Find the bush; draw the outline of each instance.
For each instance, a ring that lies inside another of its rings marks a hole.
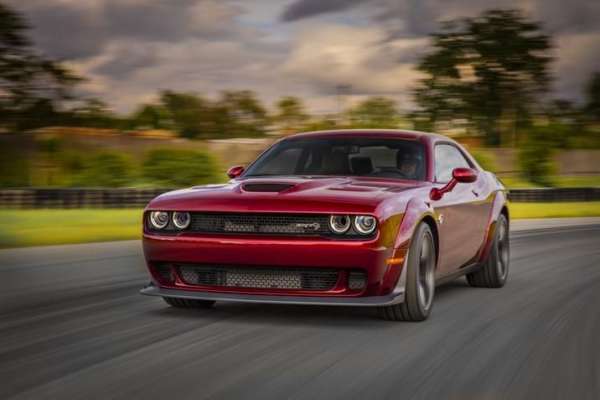
[[[92,155],[88,160],[71,160],[75,166],[81,161],[82,170],[73,178],[73,184],[77,186],[100,187],[121,187],[130,185],[134,175],[133,170],[133,164],[129,158],[124,154],[113,152],[103,152]]]
[[[29,155],[17,146],[10,144],[3,143],[0,147],[0,171],[3,171],[0,175],[0,187],[22,187],[30,185],[30,170]]]
[[[495,172],[496,170],[495,159],[494,161],[493,155],[481,149],[470,149],[470,153],[476,160],[479,165],[484,169],[491,172]]]
[[[143,175],[154,182],[166,186],[178,186],[176,187],[215,182],[218,178],[218,166],[214,159],[207,153],[202,151],[159,149],[151,151],[147,154],[143,163]]]
[[[551,186],[551,176],[556,170],[553,158],[554,154],[555,142],[549,137],[543,128],[532,128],[528,133],[526,140],[522,144],[518,154],[518,160],[522,177],[533,183],[545,186]]]

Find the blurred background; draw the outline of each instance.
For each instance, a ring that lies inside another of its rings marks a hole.
[[[73,1],[69,0],[0,1],[0,247],[26,246],[139,238],[141,211],[148,199],[172,188],[226,181],[225,169],[234,164],[246,164],[277,138],[302,131],[344,128],[394,128],[430,131],[447,135],[467,146],[483,167],[496,173],[512,191],[512,211],[515,218],[600,216],[600,2],[581,0],[565,5],[558,1],[405,1],[237,1],[189,0],[174,2],[126,0]]]

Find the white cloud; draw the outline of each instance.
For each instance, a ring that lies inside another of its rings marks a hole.
[[[335,94],[337,85],[352,85],[351,92],[358,95],[389,94],[405,97],[419,75],[413,68],[413,63],[401,62],[402,58],[413,59],[415,54],[419,53],[428,39],[401,39],[386,41],[386,32],[376,27],[324,26],[312,25],[296,38],[284,67],[286,73],[298,80],[304,80],[306,84],[314,87],[318,92],[326,94]]]

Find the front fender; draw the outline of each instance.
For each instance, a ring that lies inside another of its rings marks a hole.
[[[383,284],[383,293],[396,292],[403,292],[405,288],[406,276],[406,267],[410,242],[414,232],[419,223],[429,216],[436,222],[435,214],[429,202],[416,198],[412,198],[406,205],[406,209],[396,236],[392,259],[397,260],[403,260],[398,264],[388,263]]]
[[[487,258],[491,249],[495,234],[497,221],[503,209],[508,203],[507,196],[505,191],[497,191],[491,208],[487,223],[486,233],[478,254],[476,258],[478,262],[484,262]],[[510,221],[508,217],[508,208],[507,210],[507,218],[510,227]]]

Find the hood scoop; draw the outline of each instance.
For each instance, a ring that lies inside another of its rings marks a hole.
[[[247,183],[242,185],[242,190],[248,192],[280,192],[288,189],[296,185],[293,184],[284,183]]]

